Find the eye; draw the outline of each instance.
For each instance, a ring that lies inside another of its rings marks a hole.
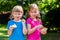
[[[21,15],[19,12],[18,15]]]
[[[14,13],[14,15],[17,15],[17,13]]]
[[[17,14],[20,15],[20,13]]]

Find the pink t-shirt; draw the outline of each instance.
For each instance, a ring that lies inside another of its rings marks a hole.
[[[27,36],[27,40],[41,40],[40,29],[35,30],[33,33],[32,33]],[[27,20],[27,24],[31,24],[31,29],[35,27],[40,24],[42,25],[42,21],[34,21],[32,18],[28,18]]]

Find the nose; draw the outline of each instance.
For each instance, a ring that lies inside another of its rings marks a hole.
[[[17,17],[20,15],[16,14],[16,18]]]
[[[18,16],[18,15],[19,14],[15,15]]]

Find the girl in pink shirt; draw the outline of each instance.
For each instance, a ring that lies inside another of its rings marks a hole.
[[[39,14],[39,9],[38,9],[38,6],[35,3],[30,5],[30,7],[29,7],[28,15],[27,15],[27,27],[28,27],[28,36],[27,36],[27,40],[41,40],[41,28],[43,28],[41,19],[37,18],[40,17],[40,14]],[[44,34],[46,34],[46,32],[44,32]],[[42,33],[43,33],[43,32]]]

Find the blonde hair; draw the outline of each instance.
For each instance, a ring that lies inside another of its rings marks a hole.
[[[17,5],[15,6],[14,6],[11,12],[10,19],[13,19],[13,14],[12,16],[13,12],[22,12],[23,14],[23,10],[22,6]]]
[[[37,5],[37,4],[34,3],[30,5],[29,8],[27,15],[27,19],[28,18],[30,17],[29,12],[31,7],[32,8],[36,9],[37,13],[39,14],[36,16],[40,18],[40,14],[39,9]]]

